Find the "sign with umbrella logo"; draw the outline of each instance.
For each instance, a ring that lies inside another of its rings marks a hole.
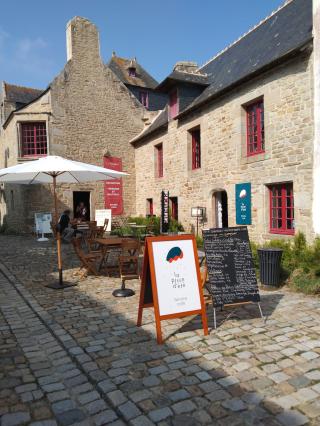
[[[235,185],[236,199],[236,225],[251,225],[251,183],[243,183]]]
[[[202,315],[203,328],[206,335],[208,331],[204,301],[203,297],[198,257],[194,235],[176,235],[174,236],[164,236],[147,238],[145,249],[138,316],[138,327],[142,322],[142,313],[144,308],[149,307],[154,307],[157,332],[157,339],[158,343],[162,343],[161,325],[160,321],[166,319],[175,318],[198,314]]]

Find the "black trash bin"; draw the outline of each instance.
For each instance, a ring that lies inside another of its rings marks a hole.
[[[262,284],[267,285],[278,286],[280,283],[280,271],[281,261],[283,250],[278,248],[261,248],[263,249],[258,249],[259,261],[260,276],[260,280]]]

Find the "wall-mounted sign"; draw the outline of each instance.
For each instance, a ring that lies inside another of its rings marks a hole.
[[[194,235],[182,235],[175,236],[148,237],[146,240],[138,315],[137,325],[141,327],[143,309],[149,307],[154,307],[158,343],[162,343],[161,320],[176,318],[192,315],[201,314],[204,332],[205,335],[208,334],[208,328],[202,289],[197,250]]]
[[[97,226],[104,226],[105,219],[108,219],[107,233],[111,231],[111,222],[112,214],[111,209],[101,209],[99,210],[95,210],[95,221],[97,222]]]
[[[204,207],[192,207],[191,210],[191,217],[195,217],[204,218],[205,216],[206,208]]]
[[[111,209],[113,215],[121,215],[123,212],[123,205],[122,182],[122,178],[106,180],[104,184],[105,204],[105,209]],[[122,162],[121,158],[113,157],[104,157],[104,167],[110,169],[118,171],[122,171]]]
[[[166,234],[169,230],[169,223],[170,219],[169,212],[169,191],[165,190],[161,192],[161,232]]]
[[[251,183],[243,183],[235,185],[236,205],[236,224],[241,225],[251,225]]]

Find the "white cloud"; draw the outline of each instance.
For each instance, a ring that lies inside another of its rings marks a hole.
[[[23,40],[18,40],[17,44],[16,57],[20,59],[24,59],[28,58],[31,53],[32,57],[34,55],[39,51],[46,48],[47,47],[47,43],[40,37],[33,40],[28,38],[22,39]]]
[[[34,84],[34,81],[44,81],[43,87],[49,84],[55,72],[55,65],[50,55],[50,51],[49,46],[45,39],[40,36],[35,38],[23,37],[25,38],[17,38],[12,34],[7,33],[4,29],[0,27],[0,80],[6,80],[13,83],[29,85],[28,81],[30,80],[30,85]]]

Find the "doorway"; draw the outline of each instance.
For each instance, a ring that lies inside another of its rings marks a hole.
[[[74,218],[76,218],[76,210],[80,203],[83,203],[86,209],[85,220],[88,221],[90,220],[90,192],[88,191],[73,191],[73,206]]]
[[[213,192],[212,199],[213,222],[213,226],[217,228],[224,228],[228,227],[228,201],[227,192],[224,190],[220,191]]]

